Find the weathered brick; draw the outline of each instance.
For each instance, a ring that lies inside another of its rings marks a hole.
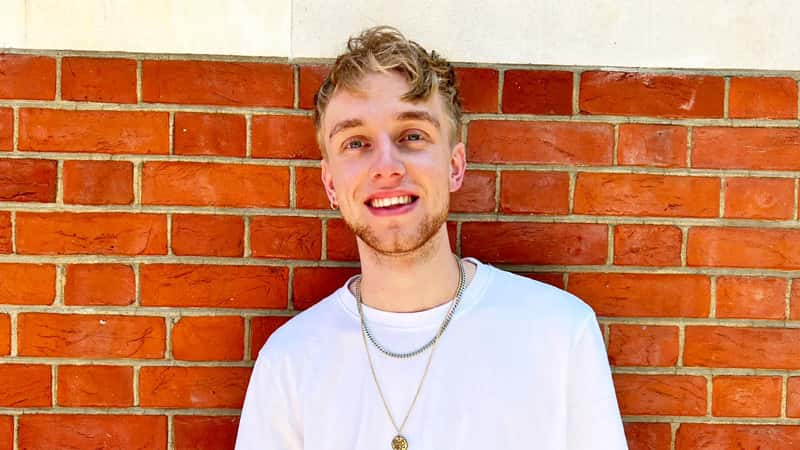
[[[128,366],[74,365],[63,365],[58,367],[58,397],[57,402],[59,406],[86,407],[129,407],[133,405],[133,368]]]
[[[10,354],[11,331],[11,327],[10,318],[8,314],[0,314],[0,356],[5,356]]]
[[[64,304],[69,305],[78,305],[82,306],[101,305],[128,306],[135,301],[135,276],[133,270],[130,266],[122,264],[71,264],[67,266],[64,294]]]
[[[252,118],[252,157],[260,158],[320,159],[321,155],[316,138],[316,132],[311,118],[307,116],[287,115],[260,115]]]
[[[306,309],[326,297],[339,288],[351,277],[359,273],[358,268],[328,267],[297,267],[294,271],[293,296],[293,305],[295,309],[300,310]]]
[[[598,315],[605,316],[640,317],[708,317],[710,306],[710,279],[704,275],[612,273],[570,273],[568,281],[568,290],[582,299],[592,306]]]
[[[719,417],[778,417],[781,412],[781,402],[782,378],[773,376],[714,376],[713,381],[712,415]]]
[[[332,219],[327,221],[327,259],[342,261],[358,261],[359,257],[357,245],[355,236],[342,219]]]
[[[134,449],[167,450],[167,417],[146,415],[109,415],[23,414],[19,420],[19,443],[21,449],[32,450],[49,450],[59,448],[90,449]]]
[[[37,151],[86,152],[120,154],[169,154],[169,114],[165,112],[133,111],[94,111],[31,109],[20,109],[19,149]]]
[[[242,360],[244,351],[244,322],[242,317],[236,316],[215,316],[211,317],[182,317],[174,326],[172,330],[172,349],[173,357],[178,360],[203,361],[226,360]]]
[[[609,359],[612,365],[617,366],[673,366],[677,363],[679,350],[679,342],[678,327],[671,326],[636,325],[612,324],[610,328],[608,350]]]
[[[0,304],[33,305],[49,305],[55,300],[55,286],[56,270],[54,265],[46,264],[5,263],[0,265]]]
[[[321,85],[323,81],[330,71],[330,65],[301,65],[299,68],[299,107],[303,109],[314,109],[314,97]]]
[[[687,366],[776,369],[800,369],[800,329],[761,328],[749,327],[694,326],[686,326],[683,362]]]
[[[12,416],[0,416],[0,448],[12,449],[15,435],[14,424],[14,420]]]
[[[149,214],[98,213],[29,213],[17,212],[16,225],[17,252],[23,254],[93,254],[138,255],[166,254],[166,219],[163,215]]]
[[[0,201],[19,202],[55,202],[57,185],[56,179],[58,161],[34,159],[0,159]]]
[[[789,377],[787,381],[787,389],[786,416],[795,418],[800,417],[800,377]]]
[[[0,98],[9,99],[53,100],[55,96],[56,81],[55,60],[50,57],[27,55],[0,54]]]
[[[694,450],[698,449],[709,450],[752,449],[783,449],[800,448],[800,426],[778,425],[712,424],[694,423],[682,423],[678,429],[675,450]]]
[[[790,296],[790,320],[800,320],[800,278],[796,278],[792,280]]]
[[[175,416],[173,420],[175,449],[206,450],[233,449],[235,444],[239,421],[239,416]]]
[[[65,57],[61,59],[61,97],[65,100],[123,103],[137,103],[137,86],[136,61],[131,59],[107,58]]]
[[[620,124],[619,129],[618,160],[620,165],[637,165],[663,167],[685,167],[687,163],[687,128],[682,126],[639,124]]]
[[[150,162],[144,164],[142,176],[142,203],[147,204],[231,207],[289,207],[289,168],[283,167],[237,164],[181,162]]]
[[[498,112],[498,92],[499,74],[496,69],[484,68],[463,67],[455,69],[456,78],[459,91],[462,108],[464,112],[471,113],[493,113]]]
[[[312,259],[316,260],[321,257],[322,237],[321,221],[317,218],[278,216],[253,216],[250,223],[250,239],[253,257],[303,259]]]
[[[550,114],[559,115],[568,115],[572,113],[573,73],[568,71],[526,70],[506,70],[504,77],[502,107],[504,113]]]
[[[0,254],[7,254],[12,252],[12,231],[11,216],[10,212],[4,212],[0,211]]]
[[[0,108],[0,152],[13,150],[13,124],[14,120],[13,115],[13,110],[10,108]]]
[[[538,281],[557,287],[560,289],[565,289],[564,277],[564,273],[550,272],[517,272],[517,274]]]
[[[288,300],[288,269],[281,267],[249,266],[226,266],[165,264],[147,264],[141,266],[140,272],[141,294],[141,305],[148,306],[238,308],[264,308],[279,309],[286,308]]]
[[[628,444],[629,450],[671,450],[671,428],[669,423],[647,423],[625,422],[624,429]]]
[[[698,127],[693,130],[691,166],[697,168],[734,169],[769,170],[800,170],[800,129],[793,128]]]
[[[244,219],[239,216],[203,215],[177,214],[172,216],[172,231],[171,244],[173,252],[177,255],[235,257],[243,255],[244,239]]]
[[[581,74],[579,103],[581,112],[591,114],[629,115],[663,117],[705,117],[718,118],[723,116],[724,100],[724,79],[718,76],[674,75],[626,72],[585,71]]]
[[[666,375],[615,374],[614,383],[622,415],[665,415],[702,416],[706,414],[707,383],[705,378],[701,376]]]
[[[174,153],[181,155],[207,155],[237,157],[244,157],[246,153],[246,121],[244,116],[233,114],[222,114],[179,112],[174,117]]]
[[[451,193],[450,206],[450,212],[493,212],[495,207],[496,175],[494,171],[480,170],[471,170],[466,173],[461,187],[458,191]]]
[[[759,118],[782,119],[797,119],[798,89],[797,82],[794,78],[782,77],[733,77],[730,82],[729,105],[729,115],[733,118]]]
[[[681,266],[682,231],[678,227],[666,225],[630,225],[623,224],[614,226],[614,265],[664,266]]]
[[[724,184],[725,188],[725,217],[734,218],[773,219],[792,219],[794,209],[794,180],[786,178],[768,178],[736,177],[726,179]]]
[[[722,276],[717,279],[716,296],[716,317],[723,318],[770,319],[785,319],[785,299],[787,284],[787,279],[764,277],[752,277]]]
[[[795,269],[800,268],[800,230],[794,229],[725,228],[721,227],[691,227],[689,231],[687,243],[687,264],[693,266],[737,267],[756,268]]]
[[[74,161],[65,161],[63,167],[63,197],[65,203],[89,204],[96,205],[108,204],[127,205],[132,203],[134,197],[133,190],[133,163],[126,161],[108,161],[76,160]]]
[[[253,317],[251,320],[251,347],[250,345],[251,353],[250,358],[254,360],[256,359],[260,350],[271,334],[290,319],[290,316],[265,316],[263,317]]]
[[[70,314],[32,313],[21,313],[18,317],[18,354],[24,356],[107,359],[125,358],[152,359],[163,359],[165,348],[165,330],[164,319],[159,317]]]
[[[238,409],[242,406],[249,379],[251,368],[243,367],[141,367],[139,374],[139,385],[140,405],[144,407],[188,408],[233,408]]]
[[[293,69],[290,65],[260,63],[205,61],[147,60],[142,63],[142,101],[155,103],[205,104],[214,105],[277,107],[291,107],[293,102]]]
[[[297,208],[306,209],[328,209],[330,206],[321,179],[321,169],[313,167],[295,167],[295,180],[296,202]]]
[[[595,123],[502,121],[493,120],[473,120],[468,125],[468,161],[503,164],[514,163],[549,164],[592,165],[610,165],[612,161],[614,134],[612,125]]]
[[[0,391],[0,407],[24,408],[29,407],[52,407],[52,386],[51,367],[44,365],[16,364],[0,364],[0,383],[3,387]]]
[[[569,175],[565,172],[537,172],[515,171],[502,171],[501,175],[500,198],[500,210],[505,213],[517,213],[562,215],[569,213]]]
[[[608,226],[599,224],[588,224],[500,223],[476,222],[462,224],[462,254],[473,256],[483,261],[495,263],[530,264],[546,265],[551,264],[602,264],[606,261],[607,249]]]

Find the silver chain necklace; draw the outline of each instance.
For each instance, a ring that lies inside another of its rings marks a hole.
[[[437,333],[426,344],[415,350],[404,353],[394,352],[387,349],[378,342],[370,331],[365,320],[362,308],[363,298],[362,300],[360,278],[355,287],[356,299],[361,322],[362,329],[371,343],[382,353],[387,356],[398,359],[407,359],[418,355],[424,352],[433,346],[448,326],[463,295],[466,285],[466,278],[463,263],[460,258],[456,257],[457,264],[459,269],[459,280],[455,296],[451,304],[450,308],[441,325]]]

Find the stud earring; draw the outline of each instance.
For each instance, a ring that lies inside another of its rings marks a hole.
[[[335,197],[330,200],[330,208],[333,210],[338,210],[338,204],[335,199]]]

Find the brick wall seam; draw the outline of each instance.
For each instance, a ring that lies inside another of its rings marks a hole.
[[[724,89],[723,112],[723,118],[729,118],[730,116],[729,112],[730,106],[730,95],[731,77],[727,75],[724,79]]]

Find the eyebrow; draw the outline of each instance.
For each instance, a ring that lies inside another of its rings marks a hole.
[[[329,135],[329,139],[333,137],[337,133],[345,129],[350,128],[358,127],[363,125],[363,121],[359,119],[346,119],[336,124],[332,129]]]
[[[438,120],[432,115],[426,111],[406,111],[397,115],[397,120],[416,120],[425,121],[430,123],[438,129],[440,129],[440,124]]]

